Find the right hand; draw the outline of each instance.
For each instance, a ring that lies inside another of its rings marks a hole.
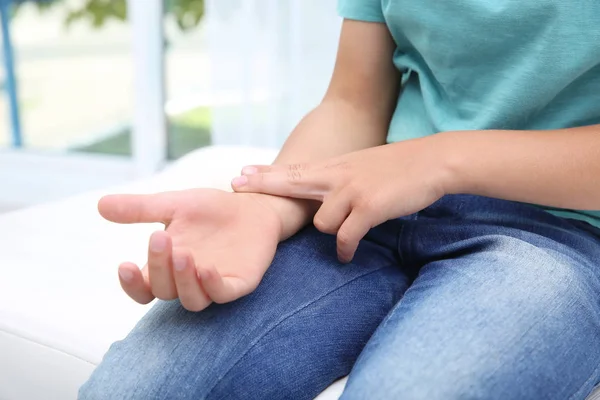
[[[183,306],[190,311],[199,311],[207,307],[211,302],[222,303],[233,301],[252,292],[258,285],[273,259],[278,242],[284,237],[282,221],[279,214],[264,195],[233,193],[210,189],[191,189],[182,191],[160,193],[148,195],[110,195],[101,199],[98,206],[100,214],[107,220],[118,223],[165,223],[165,230],[153,233],[150,238],[147,264],[140,270],[135,264],[127,262],[120,265],[119,272],[121,286],[130,297],[139,303],[146,304],[156,298],[167,300],[179,298]]]

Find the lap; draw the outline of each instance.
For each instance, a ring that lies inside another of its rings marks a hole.
[[[458,211],[466,204],[455,203],[455,210],[430,210],[434,215],[441,213],[452,217],[443,224],[439,218],[427,219],[427,212],[421,221],[406,229],[409,239],[405,258],[418,264],[418,276],[366,346],[352,372],[343,398],[378,398],[382,395],[392,398],[464,399],[470,398],[499,399],[584,399],[600,379],[600,241],[573,224],[534,210],[524,209],[535,217],[524,219],[511,209],[514,219],[499,214],[496,221],[488,214],[478,218],[475,209]],[[511,208],[515,206],[492,201],[485,209],[493,211],[495,204]]]
[[[81,399],[102,399],[125,398],[131,399],[268,398],[312,398],[336,379],[348,374],[359,353],[377,326],[401,296],[408,284],[407,279],[398,269],[393,228],[384,226],[371,234],[372,239],[362,242],[353,264],[343,265],[337,262],[334,237],[319,233],[313,228],[308,228],[280,246],[273,263],[255,292],[235,302],[221,305],[215,304],[200,313],[187,312],[178,302],[159,302],[124,340],[113,345],[80,393]]]
[[[186,312],[177,302],[159,302],[126,339],[114,345],[81,392],[82,399],[129,398],[133,399],[236,398],[312,398],[337,378],[347,374],[361,351],[344,394],[345,398],[549,398],[583,398],[600,379],[600,275],[600,241],[574,225],[532,208],[491,200],[487,204],[470,204],[485,201],[459,197],[444,201],[421,214],[418,220],[387,224],[372,231],[368,239],[362,242],[353,265],[340,265],[335,258],[335,239],[309,228],[283,244],[259,288],[249,296],[227,305],[214,305],[199,313]]]

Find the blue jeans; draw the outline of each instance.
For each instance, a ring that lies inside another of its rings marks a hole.
[[[312,399],[336,379],[351,374],[342,399],[561,399],[584,399],[600,381],[600,231],[587,223],[559,218],[533,206],[481,197],[459,195],[446,197],[416,215],[387,222],[368,233],[351,265],[342,265],[336,260],[335,239],[309,227],[280,245],[274,261],[257,290],[236,302],[212,306],[198,314],[184,310],[177,301],[159,302],[124,340],[114,344],[80,392],[80,399],[251,399]]]

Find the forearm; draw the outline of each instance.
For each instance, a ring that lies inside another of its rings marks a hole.
[[[391,117],[397,101],[399,85],[399,74],[393,63],[393,56],[396,46],[385,24],[347,20],[343,21],[335,67],[328,89],[321,104],[305,117],[291,134],[276,160],[274,164],[294,164],[318,161],[367,148],[384,144]],[[309,221],[316,210],[316,204],[305,201],[282,198],[269,197],[268,200],[277,210],[282,217],[284,239],[293,234]]]
[[[585,210],[600,210],[600,125],[585,127],[547,131],[482,131],[448,132],[433,136],[431,144],[437,148],[449,171],[446,193],[466,193],[561,208]]]
[[[321,160],[363,149],[384,144],[386,139],[389,117],[377,115],[360,109],[348,101],[341,99],[330,98],[325,100],[302,120],[288,138],[274,163],[279,164],[295,164]],[[284,238],[289,237],[309,222],[317,209],[318,204],[310,201],[270,196],[269,201],[283,217]]]
[[[389,119],[375,117],[370,113],[362,110],[349,102],[342,99],[326,99],[302,120],[286,141],[274,164],[285,164],[311,162],[333,157],[355,151],[384,144],[389,123]]]

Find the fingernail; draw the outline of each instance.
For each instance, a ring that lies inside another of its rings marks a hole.
[[[249,175],[256,174],[258,171],[257,167],[247,166],[242,169],[242,174],[245,175]]]
[[[151,251],[159,253],[159,252],[163,252],[166,249],[167,245],[167,241],[166,237],[162,236],[154,237],[152,238],[150,246]]]
[[[185,258],[176,258],[178,259],[174,259],[173,263],[174,265],[174,269],[178,271],[183,271],[186,267],[186,263],[187,265]]]
[[[245,185],[246,183],[247,185],[248,180],[247,176],[241,176],[234,178],[232,181],[232,186],[236,187],[240,187]]]
[[[130,270],[122,268],[118,270],[119,275],[123,281],[130,282],[133,278],[133,274]]]

